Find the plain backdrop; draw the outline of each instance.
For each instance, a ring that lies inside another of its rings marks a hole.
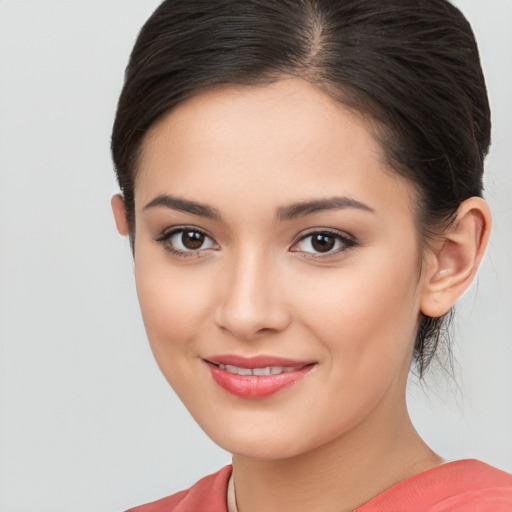
[[[231,457],[213,444],[195,424],[158,371],[147,344],[134,291],[132,261],[127,241],[117,235],[110,212],[109,197],[117,191],[109,151],[109,135],[127,58],[139,28],[159,2],[155,0],[0,0],[0,512],[113,512],[172,493],[229,462]],[[512,170],[512,2],[508,0],[457,0],[457,4],[471,20],[479,42],[493,110],[493,147],[486,166],[487,198],[494,213],[495,225],[489,250],[476,281],[459,306],[455,327],[456,381],[435,371],[421,387],[411,382],[409,397],[410,409],[420,434],[445,458],[477,457],[512,472]]]

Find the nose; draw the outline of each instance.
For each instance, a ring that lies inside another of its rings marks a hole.
[[[252,253],[239,258],[221,277],[222,283],[220,287],[221,299],[218,304],[216,312],[216,322],[219,327],[238,339],[249,341],[259,338],[263,335],[271,335],[285,330],[291,321],[291,316],[285,297],[285,292],[278,278],[278,272],[273,266],[269,259],[260,254]]]

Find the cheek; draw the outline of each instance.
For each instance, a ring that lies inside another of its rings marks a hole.
[[[410,257],[407,261],[396,259],[396,255],[391,252],[374,255],[353,265],[323,275],[317,274],[314,279],[301,279],[298,294],[307,299],[302,304],[303,317],[308,324],[309,330],[314,331],[327,349],[329,357],[354,369],[372,366],[383,366],[384,360],[389,363],[390,368],[402,362],[404,357],[408,357],[415,334],[419,305],[416,282],[417,276],[417,262]]]
[[[172,364],[182,354],[195,355],[195,343],[202,326],[208,318],[211,301],[210,296],[209,281],[198,269],[187,271],[186,267],[178,270],[164,262],[160,264],[152,259],[147,264],[141,256],[140,263],[136,261],[135,274],[137,293],[148,338],[158,363],[162,367],[163,359]]]

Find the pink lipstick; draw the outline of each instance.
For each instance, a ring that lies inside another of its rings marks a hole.
[[[252,399],[261,399],[274,394],[294,384],[303,378],[313,367],[315,363],[308,361],[301,361],[269,356],[244,357],[233,355],[220,355],[212,357],[205,358],[214,381],[227,392],[243,398]]]

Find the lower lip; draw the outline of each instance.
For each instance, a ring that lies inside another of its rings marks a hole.
[[[214,381],[221,387],[228,392],[237,396],[248,399],[261,399],[272,395],[282,390],[291,386],[301,380],[313,367],[313,365],[307,365],[300,369],[275,375],[265,375],[261,376],[251,375],[239,375],[226,371],[211,363],[207,363]]]

